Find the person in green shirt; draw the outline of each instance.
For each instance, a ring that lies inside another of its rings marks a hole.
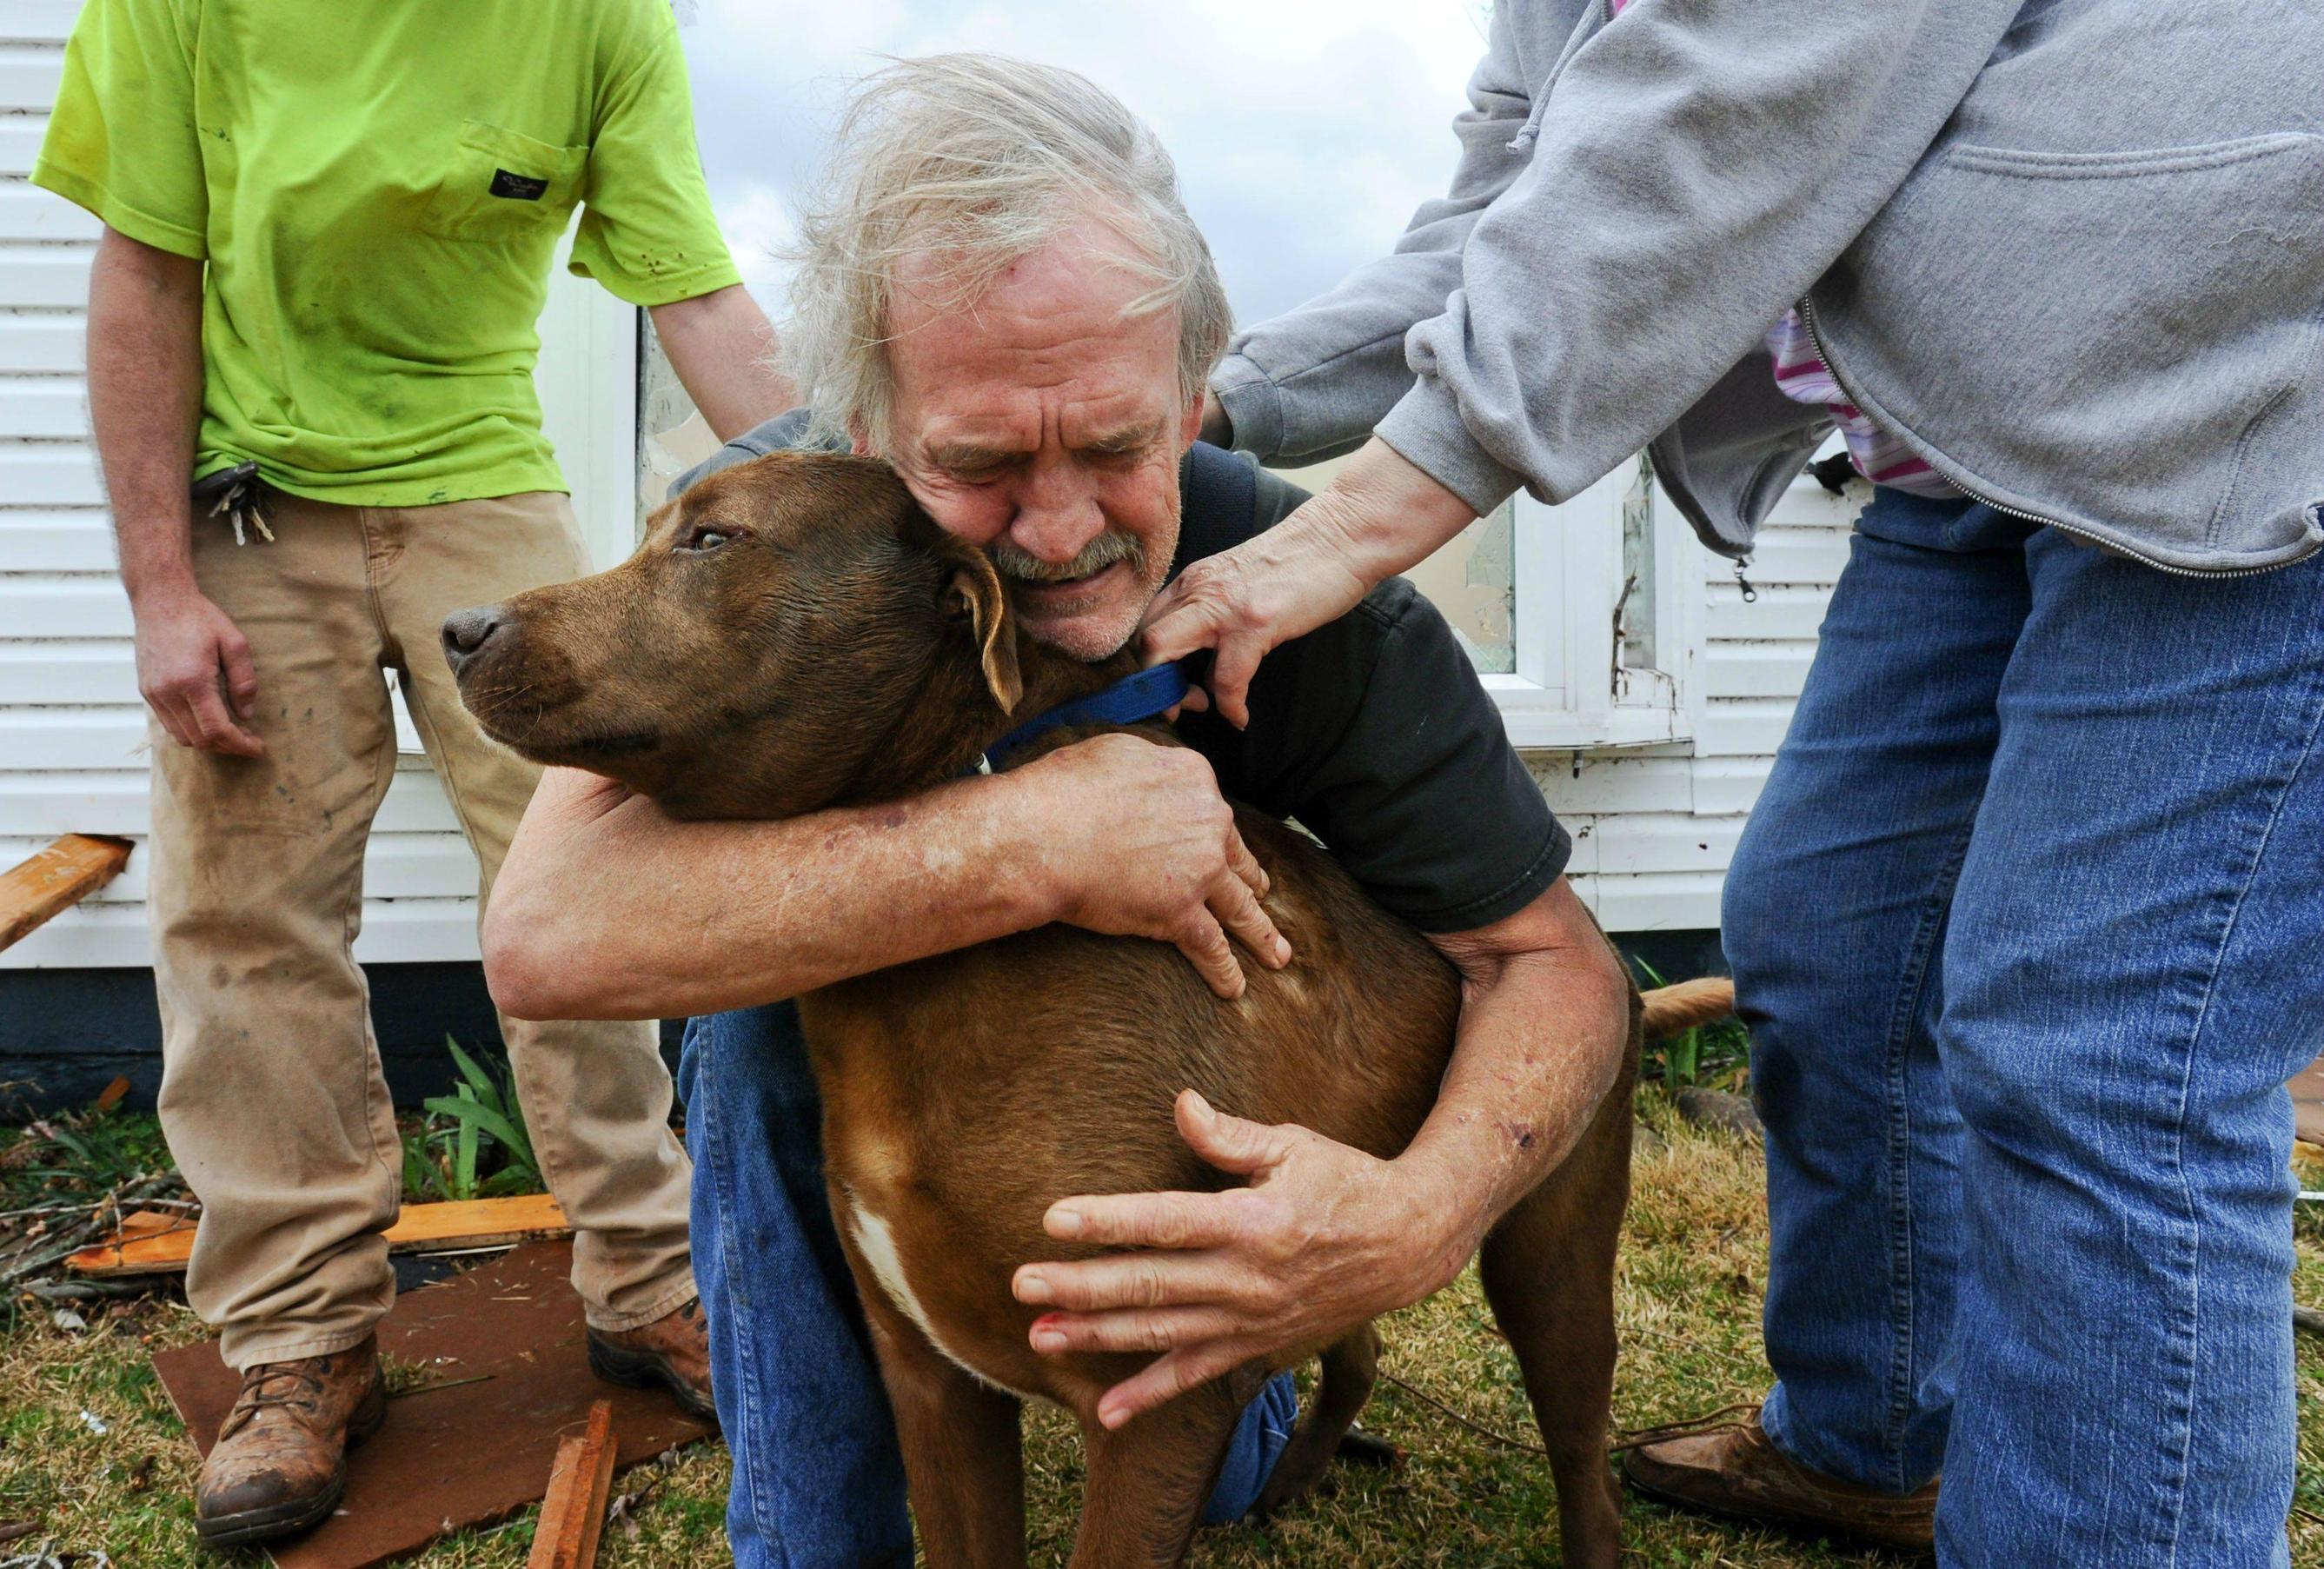
[[[346,1446],[378,1427],[384,1410],[374,1330],[394,1295],[382,1233],[397,1214],[401,1154],[354,953],[369,830],[396,762],[386,672],[392,671],[490,885],[535,782],[534,770],[484,740],[457,700],[438,641],[446,614],[589,569],[532,381],[555,250],[578,207],[569,267],[648,310],[678,374],[722,439],[792,404],[765,318],[742,289],[713,218],[696,150],[685,67],[668,0],[366,0],[292,7],[243,0],[88,0],[67,50],[63,81],[32,180],[103,220],[89,299],[88,391],[154,734],[149,897],[165,1055],[160,1110],[173,1153],[205,1206],[187,1289],[244,1383],[200,1474],[196,1520],[205,1542],[247,1543],[304,1529],[337,1507]],[[672,1091],[650,1022],[537,1024],[502,1020],[539,1164],[576,1231],[574,1274],[601,1376],[667,1384],[689,1408],[708,1413],[707,1359],[687,1240],[687,1164],[667,1125]]]

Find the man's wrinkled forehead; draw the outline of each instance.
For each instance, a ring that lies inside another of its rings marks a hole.
[[[939,467],[962,470],[1000,466],[1037,451],[1043,444],[1044,432],[1034,423],[1001,418],[953,420],[938,418],[918,435],[918,443],[923,460]],[[1059,420],[1061,443],[1071,450],[1099,457],[1137,456],[1170,435],[1172,421],[1164,414],[1118,416],[1068,408]]]

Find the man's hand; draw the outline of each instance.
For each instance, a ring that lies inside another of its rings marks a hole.
[[[236,756],[257,757],[265,752],[263,742],[245,725],[255,712],[257,679],[247,640],[228,616],[197,589],[189,586],[167,592],[148,594],[134,605],[134,651],[140,690],[164,729],[181,746]]]
[[[1140,1251],[1019,1268],[1012,1284],[1019,1301],[1056,1309],[1036,1320],[1029,1335],[1036,1352],[1162,1352],[1100,1400],[1098,1418],[1109,1430],[1255,1358],[1335,1337],[1351,1326],[1422,1299],[1451,1281],[1482,1239],[1456,1218],[1478,1214],[1439,1173],[1376,1158],[1295,1125],[1269,1126],[1220,1113],[1191,1089],[1177,1099],[1176,1123],[1187,1144],[1211,1166],[1248,1177],[1250,1186],[1217,1193],[1157,1193],[1066,1198],[1050,1207],[1044,1224],[1051,1237]]]
[[[1228,935],[1269,968],[1281,968],[1291,950],[1260,905],[1269,881],[1238,831],[1209,763],[1191,749],[1158,745],[1136,736],[1109,733],[1063,748],[1003,777],[1024,792],[1019,798],[1045,849],[1046,872],[1058,898],[1054,918],[1101,933],[1152,938],[1178,946],[1219,996],[1240,997],[1246,984]]]

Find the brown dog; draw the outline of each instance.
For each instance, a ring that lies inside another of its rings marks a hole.
[[[1402,1150],[1430,1111],[1452,1046],[1460,995],[1453,970],[1425,939],[1372,904],[1328,855],[1285,825],[1239,808],[1239,829],[1272,881],[1265,907],[1299,957],[1279,973],[1251,967],[1244,997],[1222,1002],[1169,946],[1055,925],[823,989],[798,1001],[822,1095],[831,1197],[893,1405],[927,1561],[939,1568],[1024,1564],[1019,1402],[1044,1398],[1079,1417],[1088,1450],[1088,1491],[1072,1564],[1078,1569],[1180,1564],[1238,1413],[1274,1369],[1321,1353],[1323,1383],[1260,1502],[1269,1509],[1314,1483],[1370,1392],[1378,1343],[1371,1326],[1248,1367],[1109,1434],[1093,1419],[1099,1396],[1140,1361],[1124,1355],[1037,1356],[1010,1279],[1021,1263],[1073,1253],[1042,1232],[1045,1208],[1064,1195],[1224,1186],[1176,1137],[1170,1108],[1187,1085],[1224,1111],[1268,1123],[1296,1122],[1385,1158]],[[529,757],[614,777],[682,817],[777,817],[916,793],[965,771],[1016,722],[1102,688],[1136,667],[1132,654],[1085,666],[1023,638],[986,557],[938,531],[882,464],[839,456],[776,455],[716,473],[660,512],[638,554],[615,570],[448,618],[444,636],[466,702],[488,732]],[[1576,1569],[1612,1569],[1618,1550],[1618,1493],[1605,1456],[1615,1345],[1612,1268],[1627,1192],[1637,1038],[1628,1065],[1571,1157],[1495,1227],[1480,1255],[1486,1295],[1520,1365],[1559,1489],[1564,1561]],[[1719,1016],[1729,999],[1719,984],[1656,1000],[1657,1028]],[[1028,757],[1089,733],[1046,735]]]

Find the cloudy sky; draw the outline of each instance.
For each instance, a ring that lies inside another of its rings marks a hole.
[[[1483,0],[839,0],[838,4],[769,5],[764,0],[678,0],[683,38],[690,63],[703,160],[723,226],[754,292],[779,316],[780,270],[767,254],[788,233],[794,197],[816,171],[844,85],[888,56],[973,50],[1017,54],[1073,68],[1106,86],[1156,126],[1176,158],[1190,207],[1216,253],[1240,319],[1253,322],[1301,301],[1392,243],[1417,201],[1442,189],[1456,152],[1448,122],[1465,103],[1462,89],[1482,49]]]

